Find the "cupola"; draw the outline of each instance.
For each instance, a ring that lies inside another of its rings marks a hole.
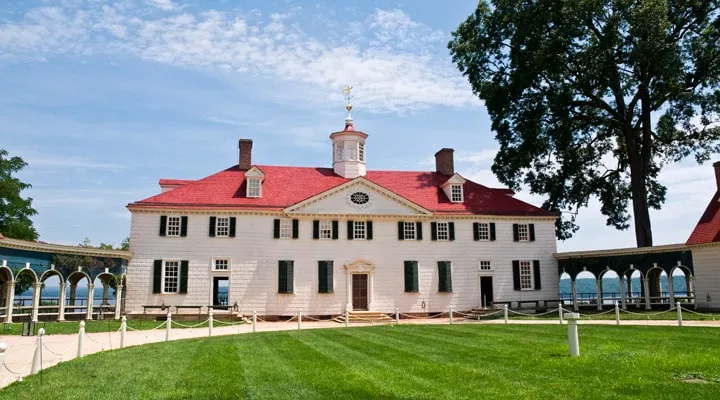
[[[365,142],[368,135],[362,132],[354,130],[354,122],[351,116],[352,105],[350,103],[352,87],[346,85],[345,90],[347,105],[346,103],[347,116],[345,120],[345,127],[343,131],[334,132],[330,136],[333,143],[333,169],[336,174],[346,178],[352,179],[357,177],[366,175],[366,155]]]

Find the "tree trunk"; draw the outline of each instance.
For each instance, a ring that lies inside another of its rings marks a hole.
[[[648,247],[653,245],[651,226],[647,198],[646,175],[641,167],[641,160],[631,160],[638,157],[631,157],[630,167],[631,181],[631,190],[633,206],[634,225],[635,229],[637,247]]]

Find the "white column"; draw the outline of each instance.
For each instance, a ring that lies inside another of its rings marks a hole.
[[[88,284],[87,305],[86,319],[91,321],[92,317],[93,300],[94,294],[94,285],[91,283]]]
[[[119,319],[121,315],[123,285],[119,284],[117,286],[116,284],[115,303],[115,319]]]
[[[620,282],[620,289],[621,303],[622,309],[626,310],[627,308],[627,304],[625,288],[624,274],[619,276]]]
[[[347,300],[346,311],[351,311],[353,310],[352,305],[352,275],[349,271],[346,273],[347,289]]]
[[[602,297],[602,284],[601,277],[600,277],[596,279],[597,305],[597,309],[598,311],[602,311],[602,306],[603,302]]]
[[[578,312],[579,308],[577,300],[577,296],[576,283],[575,279],[571,279],[571,290],[572,298],[573,310]]]
[[[643,280],[643,282],[645,302],[646,303],[645,307],[646,311],[651,309],[650,299],[650,295],[648,279],[647,273],[642,280]]]
[[[64,314],[65,316],[65,305],[66,299],[65,286],[65,282],[60,281],[60,285],[59,287],[60,293],[59,291],[58,308],[58,314],[57,321],[64,321],[65,319]]]
[[[668,283],[669,299],[669,303],[671,306],[675,303],[674,286],[673,280],[671,275],[668,275]]]
[[[33,290],[32,306],[31,317],[31,321],[36,322],[38,321],[38,313],[39,309],[38,309],[40,302],[40,295],[42,283],[40,282],[35,282],[32,284]]]
[[[13,308],[14,304],[15,281],[9,281],[5,283],[8,287],[8,290],[6,300],[6,308],[5,323],[12,323]]]

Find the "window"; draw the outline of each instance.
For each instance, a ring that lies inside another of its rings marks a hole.
[[[532,265],[530,261],[519,261],[520,271],[520,290],[533,290],[533,270]]]
[[[480,261],[479,263],[479,267],[480,271],[490,271],[492,270],[490,261]]]
[[[288,238],[292,238],[292,220],[288,219],[281,219],[280,222],[280,233],[279,237],[284,239]]]
[[[321,220],[319,223],[319,238],[322,239],[332,239],[333,235],[333,228],[332,221],[328,220]]]
[[[414,222],[404,222],[403,225],[403,235],[404,239],[413,240],[417,239],[416,238],[416,223]]]
[[[230,228],[230,218],[228,217],[218,217],[216,220],[216,230],[215,235],[221,237],[225,237],[229,236]]]
[[[278,263],[278,293],[289,294],[293,294],[293,270],[294,262],[287,260],[279,260]]]
[[[343,159],[343,150],[344,150],[342,141],[341,143],[336,143],[335,151],[335,155],[336,161],[342,161]]]
[[[445,241],[449,240],[449,233],[448,222],[438,222],[436,226],[437,226],[437,240]]]
[[[353,230],[353,238],[356,239],[366,239],[366,222],[364,221],[354,221]]]
[[[367,193],[361,192],[356,192],[351,194],[350,198],[351,202],[357,205],[363,205],[369,202],[369,196]]]
[[[359,143],[358,146],[358,160],[364,162],[365,160],[365,147],[364,143]]]
[[[181,217],[177,216],[169,216],[167,219],[167,225],[166,236],[180,236],[181,230]]]
[[[451,190],[451,201],[454,202],[463,202],[463,196],[462,185],[460,184],[452,184],[450,188]]]
[[[214,261],[213,266],[213,270],[222,271],[230,270],[229,269],[229,260],[226,258],[215,258]]]
[[[351,143],[351,145],[348,150],[348,160],[353,161],[355,161],[357,158],[357,148],[354,143]]]
[[[180,267],[179,261],[165,261],[164,264],[162,282],[163,280],[163,293],[178,293],[179,289]]]
[[[247,182],[247,197],[252,197],[257,198],[261,197],[261,180],[259,179],[248,179]]]
[[[518,241],[528,241],[530,240],[529,235],[529,229],[528,224],[519,224],[517,225],[518,237]]]
[[[485,241],[490,240],[490,228],[489,223],[479,223],[476,225],[477,233],[477,240],[481,240]]]
[[[318,293],[333,293],[333,261],[318,261]]]

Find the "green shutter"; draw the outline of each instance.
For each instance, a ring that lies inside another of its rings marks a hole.
[[[293,293],[294,287],[294,262],[292,261],[286,261],[287,286],[287,293]]]
[[[438,261],[439,285],[439,292],[452,292],[451,266],[451,262],[447,261]]]
[[[338,239],[339,231],[339,223],[337,220],[333,220],[332,223],[332,238],[333,240],[337,240]]]
[[[473,225],[473,237],[474,241],[478,241],[480,240],[479,231],[479,226],[480,224],[476,222],[474,222]]]
[[[431,239],[432,241],[436,241],[437,239],[437,223],[435,222],[431,222]]]
[[[313,220],[313,239],[317,240],[318,239],[320,238],[320,221],[318,220]]]
[[[236,217],[230,217],[229,233],[229,237],[235,237],[236,235]]]
[[[182,216],[181,219],[181,229],[180,236],[182,237],[186,237],[187,235],[188,221],[188,217],[186,216]]]
[[[210,218],[209,216],[209,236],[211,237],[215,237],[216,235],[216,218],[215,216],[211,216]]]
[[[418,240],[422,240],[422,224],[421,222],[417,222],[416,225],[416,239]]]
[[[516,242],[520,241],[519,240],[519,231],[518,224],[513,224],[513,240]]]
[[[299,220],[297,219],[293,219],[292,222],[292,237],[293,239],[297,239],[299,236]]]
[[[539,260],[535,260],[533,261],[534,281],[534,290],[541,290],[541,281],[540,268],[540,264]]]
[[[517,260],[513,260],[512,263],[513,276],[514,290],[521,290],[520,273],[520,268],[519,261]]]
[[[490,239],[491,241],[495,241],[496,239],[496,226],[494,222],[492,223],[490,223]]]
[[[280,237],[280,219],[274,219],[274,225],[273,236],[275,239],[279,239]]]
[[[186,294],[187,292],[188,280],[189,266],[189,262],[186,260],[182,260],[181,263],[180,274],[180,278],[179,293],[182,294]]]
[[[157,294],[161,293],[162,281],[162,260],[154,260],[153,275],[153,293]]]
[[[372,240],[373,238],[373,222],[371,221],[367,221],[366,224],[366,240]]]
[[[449,222],[448,225],[449,240],[452,241],[456,240],[455,239],[455,235],[454,222]]]
[[[535,241],[535,229],[534,224],[530,224],[528,225],[529,233],[529,240],[531,241]]]
[[[347,239],[349,240],[353,240],[354,238],[353,221],[349,220],[348,222],[347,220]]]
[[[404,264],[405,292],[418,292],[418,286],[419,288],[418,279],[418,265],[417,261],[405,261]]]
[[[160,228],[159,235],[162,236],[166,236],[167,216],[164,215],[160,217]]]
[[[281,260],[278,263],[278,293],[293,293],[293,261]]]
[[[319,261],[318,265],[319,293],[333,293],[333,261]]]
[[[398,224],[398,240],[403,240],[405,239],[404,234],[404,223],[403,221],[399,221]]]

